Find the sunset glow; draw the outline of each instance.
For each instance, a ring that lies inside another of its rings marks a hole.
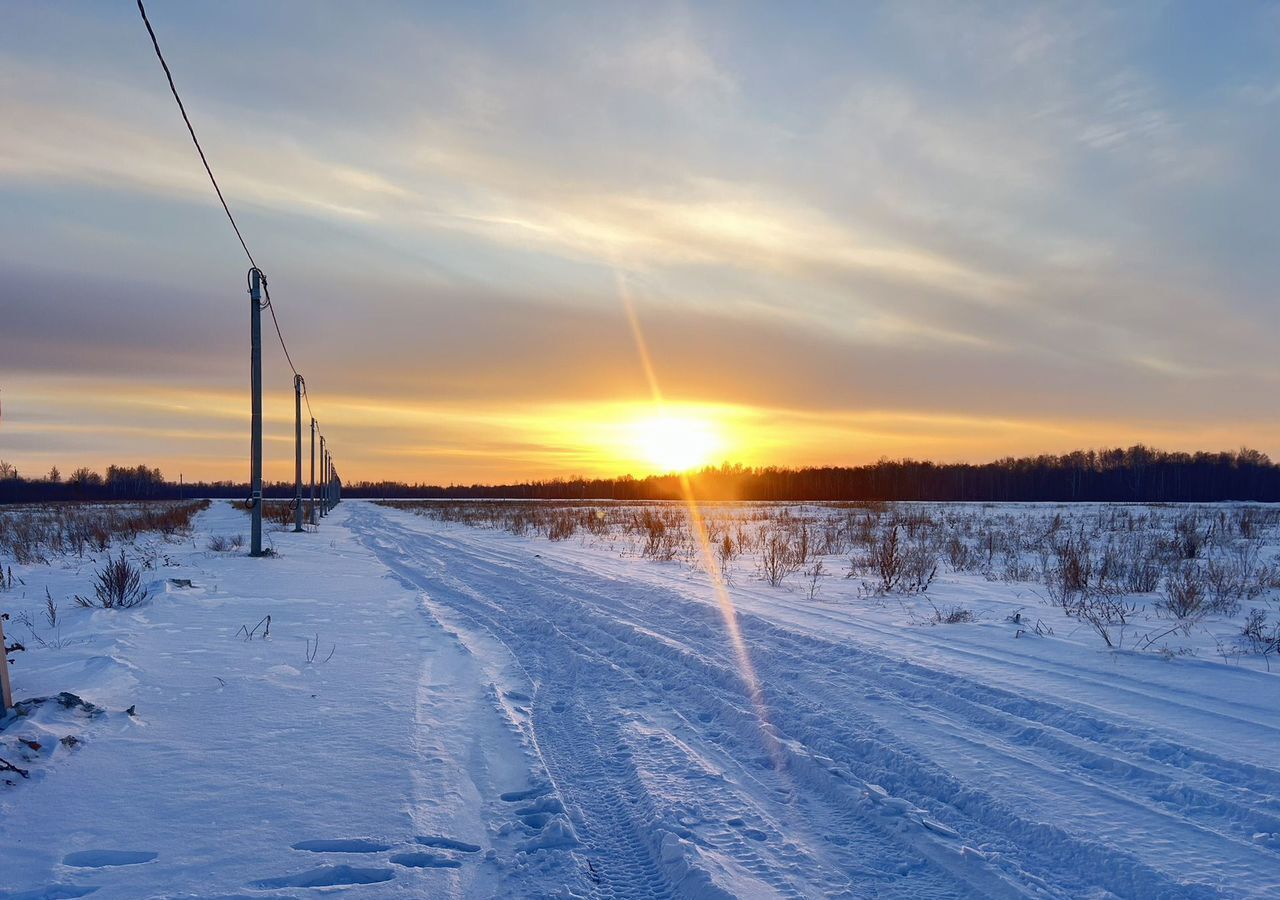
[[[637,449],[648,464],[663,472],[685,472],[711,463],[727,448],[711,421],[687,416],[659,414],[636,422],[632,427]]]
[[[245,235],[271,280],[274,307],[351,478],[481,482],[666,471],[729,461],[753,465],[849,465],[905,456],[957,462],[1139,442],[1186,450],[1249,445],[1280,456],[1280,428],[1258,413],[1275,393],[1274,255],[1241,252],[1270,241],[1277,95],[1262,14],[1234,6],[1218,25],[1236,35],[1231,66],[1205,70],[1199,90],[1183,95],[1169,59],[1125,52],[1160,44],[1178,24],[1152,3],[1101,16],[1030,5],[1016,12],[923,10],[910,4],[852,5],[831,15],[675,7],[610,9],[607,37],[577,13],[542,6],[513,10],[505,38],[479,16],[437,8],[383,7],[334,31],[231,3],[168,8],[162,18],[171,41],[227,47],[256,59],[250,91],[234,55],[184,53],[177,77]],[[243,478],[249,424],[244,261],[167,94],[130,8],[25,4],[13,9],[0,43],[13,76],[0,85],[0,107],[26,126],[9,136],[0,170],[1,456],[27,473],[141,460],[190,477]],[[265,371],[269,477],[288,474],[292,373],[268,340]],[[791,63],[765,64],[764,39]],[[652,402],[655,373],[666,403]]]
[[[1280,205],[1280,2],[862,0],[854,3],[527,2],[23,0],[5,5],[0,46],[0,343],[0,897],[287,896],[327,890],[379,897],[1200,897],[1280,898],[1280,815],[1260,801],[1279,796],[1280,458],[1276,213]]]

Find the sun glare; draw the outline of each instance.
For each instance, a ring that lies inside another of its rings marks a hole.
[[[662,472],[684,472],[709,464],[723,448],[723,441],[715,425],[707,420],[689,416],[662,414],[640,419],[634,426],[634,444],[638,456]]]

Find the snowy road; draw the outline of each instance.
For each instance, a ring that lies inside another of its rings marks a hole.
[[[406,584],[423,591],[434,614],[464,635],[470,650],[498,675],[509,711],[574,825],[580,889],[606,896],[680,896],[715,884],[742,896],[1058,896],[1187,897],[1273,895],[1280,887],[1280,778],[1263,751],[1280,735],[1274,697],[1248,694],[1251,673],[1239,673],[1245,692],[1231,697],[1169,691],[1100,665],[1065,678],[1053,659],[1013,654],[998,660],[974,646],[939,652],[937,630],[890,638],[850,622],[785,614],[763,615],[759,596],[744,596],[743,632],[767,701],[764,724],[751,702],[708,585],[678,567],[612,558],[606,553],[442,525],[370,506],[352,513],[352,528]],[[1252,735],[1255,748],[1222,746],[1222,728]],[[1086,697],[1083,703],[1059,698],[1063,679]],[[1185,723],[1204,729],[1204,741],[1178,727]]]
[[[125,613],[64,608],[63,648],[35,648],[13,670],[27,697],[71,689],[103,711],[83,722],[49,705],[0,733],[0,756],[14,758],[19,738],[39,739],[31,779],[0,791],[0,898],[305,897],[322,890],[371,897],[1270,897],[1280,895],[1280,717],[1273,674],[1213,661],[1103,652],[1084,635],[1024,636],[1003,619],[1022,589],[969,576],[940,579],[935,597],[987,611],[975,624],[933,627],[906,624],[896,603],[841,598],[842,578],[823,602],[740,575],[731,590],[764,707],[754,703],[706,575],[684,564],[649,562],[575,540],[558,543],[448,524],[362,502],[344,502],[317,535],[272,534],[281,557],[262,561],[204,551],[208,537],[244,529],[243,516],[220,503],[199,518],[199,533],[183,545],[163,544],[163,575],[194,582]],[[28,590],[0,597],[8,610],[40,610],[45,585],[59,598],[81,589],[91,563],[68,560],[20,570]],[[271,639],[246,642],[236,630],[272,613]],[[83,745],[65,750],[57,742],[74,725]],[[308,659],[316,634],[333,658]]]

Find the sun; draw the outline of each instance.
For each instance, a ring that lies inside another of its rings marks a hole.
[[[715,424],[708,420],[688,415],[658,414],[638,420],[633,426],[634,447],[638,455],[657,469],[664,472],[686,471],[702,467],[710,463],[723,446],[723,440]]]

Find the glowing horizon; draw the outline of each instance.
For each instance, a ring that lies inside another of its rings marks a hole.
[[[1232,450],[1247,423],[1226,423],[1188,439],[1186,432],[1154,422],[1032,419],[891,410],[857,412],[806,410],[739,404],[666,401],[664,413],[655,413],[651,398],[577,403],[552,400],[536,404],[392,403],[380,398],[331,395],[316,412],[327,414],[326,429],[334,438],[347,480],[394,480],[437,484],[508,483],[564,477],[641,477],[725,463],[752,466],[861,465],[886,457],[981,463],[1005,457],[1139,444],[1171,450]],[[61,379],[10,382],[2,394],[4,417],[0,456],[28,476],[42,476],[54,464],[65,474],[81,465],[100,471],[110,464],[156,466],[175,479],[180,473],[189,480],[243,479],[247,470],[247,391],[213,391],[95,380],[101,394],[87,394]],[[292,396],[279,390],[267,394],[265,405],[266,473],[268,480],[288,480],[292,473]],[[697,423],[699,451],[691,466],[666,465],[646,441],[646,428],[663,421],[664,441],[677,437],[681,423]],[[1261,449],[1280,443],[1280,426],[1266,426]],[[57,418],[40,411],[62,407]]]
[[[1270,172],[1276,149],[1275,15],[1239,5],[1210,14],[1138,3],[1066,8],[1031,3],[1004,12],[873,3],[831,11],[654,7],[502,8],[500,30],[490,8],[419,8],[373,3],[339,35],[321,3],[283,14],[235,0],[212,7],[175,5],[152,11],[195,124],[271,287],[282,326],[348,479],[463,483],[651,473],[730,461],[750,465],[856,465],[889,456],[965,462],[1140,443],[1178,451],[1254,447],[1280,458],[1280,429],[1265,416],[1280,383],[1271,359],[1280,323],[1270,312],[1280,259],[1266,252],[1280,190]],[[0,154],[0,456],[27,474],[142,462],[196,479],[243,478],[247,441],[245,264],[175,110],[135,10],[123,6],[24,4],[10,11],[1,42],[0,108],[18,123]],[[290,374],[267,340],[267,477],[290,474]],[[667,407],[656,413],[632,343],[641,324]]]

